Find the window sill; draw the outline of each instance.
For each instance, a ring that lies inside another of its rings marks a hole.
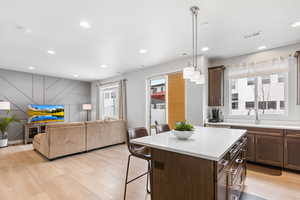
[[[288,114],[265,114],[263,115],[259,115],[259,120],[281,120],[285,118],[288,118]],[[251,120],[255,120],[255,115],[249,115],[251,116],[245,115],[224,115],[224,119],[226,120],[227,119],[234,119]]]

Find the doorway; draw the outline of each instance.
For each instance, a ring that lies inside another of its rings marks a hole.
[[[150,131],[151,135],[156,134],[155,127],[156,124],[168,124],[171,129],[175,128],[175,123],[181,121],[185,121],[185,83],[182,72],[177,72],[155,77],[148,79],[147,104],[147,113],[148,118],[147,122],[147,126]]]
[[[151,135],[156,133],[155,132],[155,124],[164,124],[168,123],[167,119],[167,76],[161,76],[163,77],[159,77],[151,79],[150,79],[149,83],[150,87],[150,121],[150,129]]]

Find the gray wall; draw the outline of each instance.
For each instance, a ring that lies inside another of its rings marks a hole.
[[[12,113],[17,115],[18,119],[22,119],[22,123],[15,124],[9,128],[9,140],[11,141],[23,139],[24,135],[23,125],[27,120],[27,104],[65,104],[65,122],[82,121],[86,119],[86,113],[81,110],[81,104],[90,102],[90,91],[91,83],[52,77],[20,72],[6,70],[0,69],[0,100],[6,100],[11,102],[12,106]],[[4,114],[2,110],[0,115]]]
[[[127,78],[127,95],[128,123],[129,127],[147,126],[146,125],[147,118],[146,113],[146,80],[151,77],[182,70],[187,64],[190,59],[181,59],[151,67],[142,69],[137,71],[127,73],[120,77],[116,77],[106,80],[93,82],[91,88],[92,102],[96,108],[98,100],[97,83],[103,83],[118,80],[122,78]],[[204,120],[203,112],[205,115],[205,98],[206,85],[203,86],[194,84],[187,81],[186,84],[186,119],[194,124],[203,124],[203,118]],[[203,68],[207,68],[208,64],[208,60],[204,57],[199,57],[199,62]],[[92,114],[92,119],[98,119],[98,112],[96,112],[97,108]]]

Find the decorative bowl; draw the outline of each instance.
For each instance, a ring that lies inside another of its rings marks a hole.
[[[186,140],[190,138],[194,133],[193,131],[180,131],[172,130],[172,132],[178,139],[182,140]]]

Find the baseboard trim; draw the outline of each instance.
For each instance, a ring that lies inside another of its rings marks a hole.
[[[8,145],[12,145],[23,144],[24,142],[24,140],[20,139],[22,140],[18,140],[8,141]]]

